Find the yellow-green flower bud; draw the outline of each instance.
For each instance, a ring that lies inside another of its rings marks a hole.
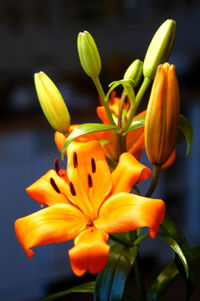
[[[142,76],[143,66],[143,62],[138,59],[137,59],[135,60],[134,60],[130,66],[129,66],[124,75],[124,79],[126,80],[130,79],[133,80],[133,87],[134,89],[138,85],[140,81]]]
[[[34,78],[35,85],[37,93],[38,98],[42,109],[46,117],[50,124],[55,130],[64,134],[65,135],[67,135],[69,129],[70,123],[70,116],[68,110],[62,97],[59,91],[55,85],[49,77],[43,72],[38,72],[40,73],[35,73]]]
[[[163,63],[167,61],[171,52],[174,43],[176,31],[176,23],[174,20],[168,19],[159,27],[154,36],[148,48],[144,61],[143,69],[143,73],[144,77],[146,77],[152,80],[153,80],[156,70],[158,65]]]
[[[87,75],[93,79],[98,77],[99,74],[101,70],[101,61],[99,53],[97,47],[93,38],[90,34],[89,32],[85,31],[84,32],[80,32],[78,35],[77,44],[78,52],[81,64],[83,68]]]
[[[145,144],[146,152],[150,162],[154,165],[161,165],[165,163],[173,152],[177,140],[179,125],[180,101],[178,81],[176,75],[175,66],[166,63],[158,66],[155,78],[153,83],[151,92],[147,108],[145,122]]]

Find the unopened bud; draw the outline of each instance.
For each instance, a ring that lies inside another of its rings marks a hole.
[[[128,80],[129,79],[133,80],[133,87],[134,89],[138,85],[140,81],[142,76],[143,66],[143,62],[138,59],[137,59],[135,60],[134,60],[130,66],[129,66],[124,75],[124,79]]]
[[[176,23],[174,20],[168,19],[159,27],[154,36],[148,48],[144,61],[143,70],[143,76],[153,80],[156,70],[158,65],[163,63],[167,61],[169,57],[174,43],[176,31]]]
[[[70,116],[68,110],[62,97],[59,91],[55,85],[49,77],[43,72],[38,72],[40,73],[35,73],[34,78],[35,85],[37,93],[38,98],[42,109],[47,119],[52,127],[57,131],[62,133],[66,135],[68,132],[70,124]]]
[[[145,122],[145,144],[146,152],[150,162],[154,165],[161,165],[166,162],[174,149],[177,140],[179,124],[180,103],[179,88],[174,65],[170,65],[166,62],[165,64],[158,66],[157,72],[153,83],[149,101],[148,103]]]
[[[90,33],[86,31],[78,33],[78,37],[77,42],[78,52],[81,64],[83,68],[87,75],[93,79],[98,77],[99,74],[101,70],[101,61],[99,53],[97,47],[93,38],[90,34]]]

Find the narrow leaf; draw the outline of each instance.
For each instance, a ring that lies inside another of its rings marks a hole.
[[[186,260],[187,265],[188,269],[185,269],[185,264],[184,266],[182,259],[181,262],[183,264],[183,268],[181,268],[181,264],[178,264],[178,262],[176,259],[177,267],[185,282],[186,287],[187,291],[187,299],[190,296],[195,286],[196,282],[196,274],[193,255],[192,256],[192,251],[188,243],[183,234],[178,228],[176,225],[169,217],[165,216],[164,220],[161,225],[162,229],[176,241],[181,249],[183,253]]]
[[[130,126],[126,132],[123,134],[126,134],[130,131],[136,129],[144,127],[145,123],[145,116],[141,116],[143,117],[134,118]]]
[[[115,81],[110,84],[109,85],[110,88],[106,95],[105,100],[106,101],[108,101],[109,97],[111,93],[117,86],[122,85],[128,97],[131,104],[134,105],[135,101],[135,94],[132,86],[134,82],[133,80],[129,79],[126,80],[124,79],[116,81]]]
[[[91,282],[84,283],[80,285],[74,287],[67,290],[62,291],[51,295],[45,298],[43,301],[48,301],[57,300],[57,298],[63,297],[68,295],[72,293],[94,293],[95,281],[91,281]]]
[[[162,297],[174,280],[179,273],[177,269],[174,261],[173,261],[169,263],[158,276],[156,280],[151,287],[147,295],[147,300],[150,301],[156,301],[160,299]]]
[[[111,87],[115,85],[115,86],[119,85],[123,85],[126,86],[124,85],[128,86],[129,85],[130,86],[134,84],[134,80],[130,79],[122,79],[120,80],[114,81],[109,84],[108,87]]]
[[[179,117],[179,127],[184,134],[186,139],[187,146],[186,157],[188,157],[191,151],[192,144],[193,138],[193,130],[191,125],[189,121],[184,115],[180,114]]]
[[[83,135],[96,132],[111,130],[119,130],[118,128],[112,125],[103,124],[93,123],[85,123],[87,124],[82,124],[73,130],[71,134],[69,135],[64,144],[61,151],[61,156],[63,159],[64,155],[64,154],[69,144],[75,139]]]
[[[151,287],[148,293],[147,298],[148,301],[157,301],[164,296],[165,293],[170,286],[179,274],[179,272],[174,261],[173,261],[169,263],[157,277],[155,281]],[[195,247],[197,248],[192,249],[192,255],[193,259],[200,257],[200,247]]]
[[[175,239],[174,240],[171,236],[161,233],[157,233],[157,237],[161,238],[163,240],[168,244],[171,246],[171,247],[176,253],[179,257],[184,267],[187,278],[189,277],[189,272],[186,258],[185,257],[183,252],[178,244]]]
[[[118,245],[114,245],[111,249],[106,266],[98,275],[96,280],[95,293],[95,301],[118,301],[122,300],[123,295],[126,282],[128,276],[132,266],[138,253],[138,248],[127,248],[127,249],[122,246]]]

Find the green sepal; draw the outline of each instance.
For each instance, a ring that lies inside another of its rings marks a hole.
[[[132,86],[134,81],[130,79],[121,79],[123,80],[114,81],[109,84],[110,89],[109,90],[106,95],[105,100],[107,103],[109,98],[109,97],[111,93],[114,89],[120,85],[122,85],[129,100],[132,106],[133,105],[135,104],[135,94]]]
[[[119,130],[116,126],[104,124],[92,123],[84,123],[86,124],[82,124],[73,130],[72,132],[67,138],[63,146],[61,151],[61,155],[62,159],[64,158],[64,154],[69,144],[75,139],[81,136],[86,134],[91,133],[102,131],[112,130],[119,131]]]
[[[76,286],[67,290],[62,291],[51,295],[42,300],[45,301],[57,300],[58,298],[66,296],[72,293],[94,293],[95,281],[91,281],[91,282],[84,283]]]
[[[179,274],[179,272],[175,263],[175,261],[173,261],[169,263],[157,277],[153,284],[152,285],[147,295],[147,300],[150,301],[157,301],[162,300],[163,297],[165,293],[176,278]],[[200,257],[200,247],[195,247],[197,248],[192,249],[192,255],[193,259]]]
[[[127,134],[128,132],[133,130],[136,129],[144,127],[145,123],[145,116],[141,116],[143,117],[134,118],[132,121],[130,126],[127,131],[124,132],[124,134]]]
[[[185,282],[186,287],[187,291],[187,299],[190,296],[195,286],[196,282],[196,274],[193,255],[192,256],[192,251],[188,243],[183,234],[178,228],[176,225],[169,217],[165,216],[165,217],[161,225],[161,228],[176,241],[181,249],[181,250],[184,255],[185,260],[186,258],[186,266],[179,256],[181,263],[180,261],[176,259],[177,267]],[[177,255],[179,255],[178,252]]]
[[[180,114],[179,117],[179,127],[185,136],[187,145],[186,156],[187,157],[188,157],[191,151],[192,144],[193,138],[193,130],[191,125],[189,121],[184,115]]]
[[[109,254],[107,263],[104,269],[97,275],[95,289],[94,297],[95,297],[94,301],[121,301],[124,293],[125,284],[132,266],[138,253],[138,247],[129,248],[125,248],[120,245],[114,245],[111,249]]]

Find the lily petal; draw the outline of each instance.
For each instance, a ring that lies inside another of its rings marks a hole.
[[[59,176],[57,174],[54,170],[49,170],[47,173],[34,183],[26,189],[26,191],[34,200],[43,205],[47,205],[50,206],[54,205],[58,203],[64,203],[68,204],[70,203],[66,195],[66,194],[69,190],[69,187],[65,181]]]
[[[161,166],[161,170],[164,170],[170,167],[174,162],[176,158],[176,153],[175,149],[174,149],[166,162]]]
[[[18,219],[15,223],[15,227],[16,235],[22,247],[26,253],[29,258],[33,257],[34,253],[30,248],[50,243],[55,243],[67,241],[72,239],[78,235],[83,229],[85,229],[88,222],[84,215],[83,215],[81,211],[74,207],[66,204],[59,204],[51,207],[46,208],[22,218]]]
[[[68,160],[67,169],[68,181],[69,179],[71,190],[71,196],[76,204],[85,214],[93,220],[97,216],[99,207],[109,193],[112,187],[112,179],[108,165],[106,161],[105,156],[103,150],[101,146],[97,141],[93,140],[88,142],[83,143],[79,142],[73,142],[68,146],[67,153]]]
[[[156,234],[160,224],[164,217],[165,209],[165,205],[163,201],[159,199],[152,199],[131,194],[127,193],[120,193],[111,197],[105,201],[101,208],[99,212],[99,218],[94,221],[94,225],[99,229],[111,233],[125,232],[143,227],[149,227],[150,229],[149,233],[152,239]]]
[[[124,153],[119,157],[119,162],[116,168],[112,173],[113,185],[112,195],[121,192],[130,192],[134,184],[134,183],[143,181],[151,176],[151,170],[147,167],[140,163],[134,156],[129,153]]]
[[[141,128],[133,130],[129,132],[128,132],[126,141],[126,145],[127,151],[134,155],[138,152],[143,150],[144,148],[144,128]],[[142,117],[146,115],[146,110],[143,111],[135,116],[134,119],[136,119],[140,117]]]
[[[69,250],[69,254],[71,265],[73,271],[77,276],[81,276],[85,273],[87,269],[93,274],[95,274],[99,272],[103,269],[106,264],[109,251],[110,247],[106,242],[108,239],[108,234],[103,231],[97,229],[92,226],[79,234],[75,241],[75,246]]]
[[[61,152],[63,146],[66,140],[66,137],[61,133],[57,131],[56,131],[54,135],[54,140],[57,147],[60,152]]]
[[[104,106],[98,106],[96,109],[97,114],[100,119],[101,119],[102,123],[106,124],[110,124],[109,120],[106,113]],[[110,106],[109,107],[110,109]]]

